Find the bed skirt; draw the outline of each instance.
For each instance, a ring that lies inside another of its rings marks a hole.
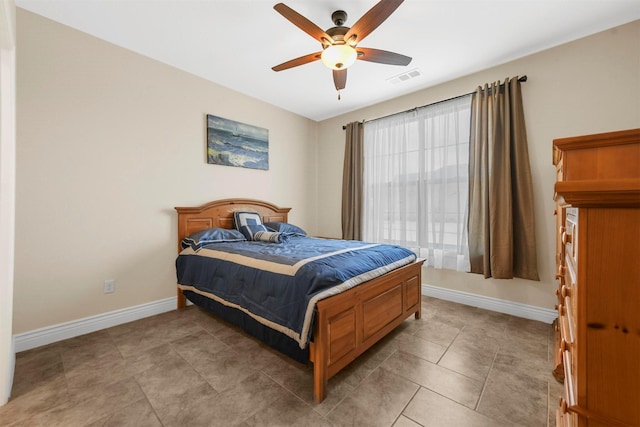
[[[196,305],[230,323],[243,329],[245,332],[284,354],[301,363],[305,364],[309,363],[309,347],[301,349],[298,342],[277,331],[273,330],[258,322],[245,313],[234,308],[228,307],[211,299],[191,291],[182,291],[186,298]]]

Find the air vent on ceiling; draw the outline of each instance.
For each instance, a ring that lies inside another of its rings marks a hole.
[[[401,74],[388,78],[387,81],[393,84],[403,83],[415,78],[422,76],[422,72],[419,69],[415,68]]]

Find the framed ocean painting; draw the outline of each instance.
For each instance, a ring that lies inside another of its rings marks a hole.
[[[207,163],[256,169],[268,170],[268,130],[258,127],[211,115],[207,115]]]

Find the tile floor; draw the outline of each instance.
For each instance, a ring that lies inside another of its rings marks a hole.
[[[356,426],[554,426],[554,411],[563,388],[551,376],[552,329],[550,325],[423,296],[423,319],[411,318],[329,382],[328,397],[320,404],[314,403],[312,393],[312,373],[309,367],[294,362],[195,307],[155,316],[17,354],[15,378],[11,401],[0,409],[0,426]]]

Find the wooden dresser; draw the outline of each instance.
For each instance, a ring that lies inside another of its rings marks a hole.
[[[556,414],[557,426],[640,426],[640,129],[628,130],[554,140],[553,162],[557,167],[557,181],[555,185],[556,214],[558,223],[556,248],[558,311],[555,377],[564,380],[564,389]]]

